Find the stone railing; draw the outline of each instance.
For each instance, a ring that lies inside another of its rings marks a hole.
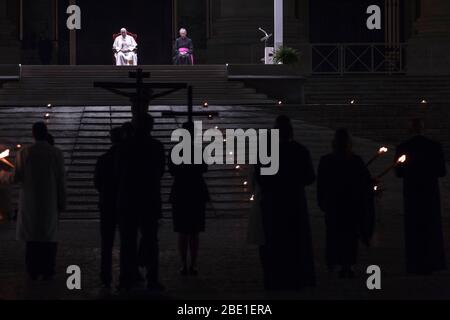
[[[363,74],[367,73],[372,74],[376,73],[381,74],[405,73],[405,58],[406,44],[400,44],[393,46],[386,43],[321,43],[321,44],[311,44],[312,70],[312,74]]]

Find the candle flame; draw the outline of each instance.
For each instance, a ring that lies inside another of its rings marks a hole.
[[[374,191],[378,191],[378,186],[374,186]]]
[[[383,154],[388,152],[389,149],[386,147],[381,147],[378,152],[379,154]]]
[[[0,154],[0,159],[3,159],[9,156],[10,154],[10,150],[8,149],[6,150],[1,153]]]
[[[406,155],[402,155],[398,160],[397,163],[405,163],[407,159],[407,156]]]
[[[253,194],[250,199],[250,201],[254,201],[255,200],[255,196]]]

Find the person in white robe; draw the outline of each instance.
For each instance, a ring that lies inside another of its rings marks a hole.
[[[17,219],[17,240],[26,242],[26,265],[29,276],[35,281],[40,276],[49,281],[55,274],[55,265],[57,249],[57,234],[59,215],[65,208],[66,200],[65,177],[64,160],[62,152],[57,148],[49,144],[47,140],[48,132],[45,123],[38,122],[33,125],[33,134],[35,143],[20,150],[17,155],[14,172],[0,171],[0,184],[7,184],[18,183],[21,187],[20,194],[19,211]]]
[[[116,65],[119,66],[124,66],[131,65],[136,66],[138,62],[138,58],[135,51],[137,48],[137,44],[134,38],[128,34],[126,29],[122,28],[120,33],[122,34],[116,38],[113,45],[113,50],[115,51]]]

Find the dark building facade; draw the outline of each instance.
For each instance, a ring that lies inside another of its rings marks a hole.
[[[262,35],[258,27],[273,32],[273,0],[190,0],[129,1],[49,0],[0,0],[0,30],[1,46],[0,57],[4,63],[41,64],[44,55],[51,51],[49,61],[53,64],[112,64],[111,48],[112,35],[124,26],[139,36],[139,55],[141,64],[161,64],[170,63],[172,43],[180,27],[186,27],[195,44],[195,54],[197,63],[221,64],[226,63],[260,63],[264,53],[264,44],[259,41]],[[284,0],[284,33],[285,45],[297,48],[302,54],[302,68],[304,72],[311,72],[315,65],[313,54],[316,45],[331,44],[385,44],[389,46],[404,46],[403,63],[407,63],[407,71],[413,73],[440,72],[450,73],[450,59],[447,54],[450,50],[450,0]],[[82,29],[71,33],[65,26],[67,17],[66,11],[68,4],[77,4],[82,10]],[[382,10],[382,30],[367,30],[367,7],[374,4],[379,5]]]

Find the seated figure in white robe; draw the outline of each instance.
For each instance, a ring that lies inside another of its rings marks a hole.
[[[133,37],[127,34],[127,30],[124,28],[122,28],[120,33],[122,34],[116,38],[113,45],[113,50],[115,51],[116,65],[121,66],[131,65],[136,66],[138,62],[137,55],[135,51],[137,47],[137,43]]]

